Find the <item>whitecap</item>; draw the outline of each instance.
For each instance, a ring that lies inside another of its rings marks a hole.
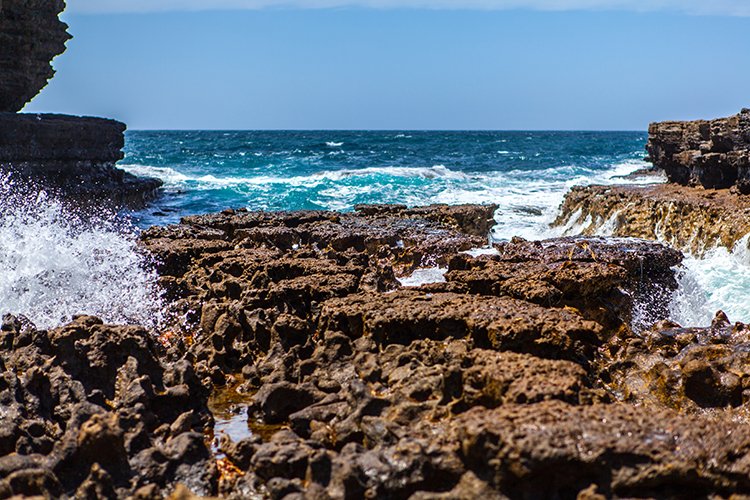
[[[123,164],[118,166],[126,171],[135,175],[153,177],[162,180],[167,187],[178,187],[197,183],[196,189],[212,189],[225,187],[248,186],[255,186],[271,184],[286,184],[293,186],[314,187],[326,181],[335,182],[351,177],[377,176],[411,178],[466,180],[470,178],[465,173],[451,170],[443,165],[437,165],[430,167],[370,167],[358,169],[346,169],[325,171],[305,176],[292,176],[288,177],[272,176],[262,176],[248,177],[238,176],[218,177],[212,174],[197,176],[188,175],[169,167],[156,167],[140,165]]]
[[[476,257],[488,255],[492,256],[499,255],[499,251],[493,247],[484,247],[480,248],[475,248],[462,252],[463,253],[471,256],[476,258]]]

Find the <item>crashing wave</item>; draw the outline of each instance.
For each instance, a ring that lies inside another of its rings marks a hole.
[[[51,328],[68,322],[76,315],[84,314],[95,315],[110,323],[129,323],[153,326],[159,322],[162,309],[157,277],[147,257],[138,250],[136,231],[126,223],[111,216],[83,217],[43,191],[25,190],[24,195],[9,177],[0,177],[0,314],[23,314],[40,328]]]

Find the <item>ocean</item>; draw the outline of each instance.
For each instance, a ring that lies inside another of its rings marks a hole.
[[[544,232],[568,188],[576,184],[608,182],[615,177],[646,166],[643,160],[647,134],[639,132],[364,132],[326,131],[316,132],[129,132],[122,168],[132,173],[160,178],[165,182],[165,196],[154,207],[134,215],[139,226],[176,222],[183,215],[243,207],[253,210],[350,210],[359,203],[399,203],[412,206],[434,203],[494,203],[500,206],[495,236],[500,239],[516,235],[534,237]]]
[[[128,131],[121,168],[134,174],[156,177],[164,181],[163,196],[143,211],[101,217],[97,222],[84,224],[43,193],[34,200],[11,201],[12,179],[0,180],[0,230],[0,312],[23,313],[43,327],[55,326],[80,313],[95,314],[114,322],[158,323],[161,306],[152,266],[137,248],[137,231],[150,226],[177,223],[182,216],[243,207],[252,210],[351,210],[359,203],[398,203],[412,206],[436,203],[497,203],[496,225],[488,239],[499,241],[518,236],[539,239],[575,233],[575,228],[551,228],[565,193],[574,185],[654,182],[654,178],[629,179],[624,176],[649,165],[643,161],[647,132],[469,132],[381,131]],[[745,246],[734,251],[719,248],[700,259],[689,256],[680,273],[681,288],[674,296],[672,319],[688,326],[707,325],[717,309],[724,309],[733,321],[750,321],[750,304],[741,299],[750,289],[750,256]]]

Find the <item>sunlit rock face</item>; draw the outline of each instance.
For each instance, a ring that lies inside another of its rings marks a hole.
[[[664,170],[670,182],[683,185],[700,186],[713,189],[721,189],[734,188],[743,194],[750,194],[750,109],[743,109],[738,115],[709,121],[667,122],[651,124],[649,128],[649,141],[647,147],[650,157],[656,167]]]
[[[750,230],[750,197],[738,195],[728,190],[709,190],[699,187],[682,186],[674,184],[656,184],[644,186],[590,186],[573,188],[564,201],[556,224],[567,228],[569,232],[577,234],[643,238],[662,241],[699,256],[716,247],[733,248]]]
[[[0,0],[0,111],[15,112],[21,109],[45,87],[54,74],[51,64],[52,59],[65,51],[65,43],[70,37],[66,30],[68,26],[57,18],[66,6],[64,0]]]

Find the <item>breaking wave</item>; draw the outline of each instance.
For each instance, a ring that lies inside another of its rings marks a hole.
[[[40,328],[52,328],[70,321],[74,315],[86,314],[98,316],[106,322],[154,326],[161,317],[162,306],[156,275],[148,259],[138,250],[136,230],[125,222],[109,216],[84,218],[43,191],[26,190],[23,195],[8,175],[0,178],[0,314],[24,315]]]
[[[194,188],[212,189],[236,186],[256,186],[278,184],[285,184],[291,186],[315,187],[328,181],[340,181],[350,178],[358,178],[379,176],[408,178],[469,180],[470,176],[464,173],[451,170],[443,165],[437,165],[430,167],[375,167],[326,171],[305,176],[293,176],[287,177],[262,175],[250,177],[233,176],[219,177],[212,175],[192,176],[184,174],[170,167],[157,167],[125,164],[118,166],[126,171],[135,175],[158,178],[163,181],[168,188],[178,188],[190,185]]]
[[[723,310],[732,321],[750,322],[750,303],[747,299],[750,288],[750,251],[748,247],[750,235],[745,235],[731,250],[724,247],[714,248],[700,258],[688,255],[682,266],[677,269],[679,288],[673,298],[671,306],[671,319],[683,325],[692,326],[709,326],[717,310]]]

